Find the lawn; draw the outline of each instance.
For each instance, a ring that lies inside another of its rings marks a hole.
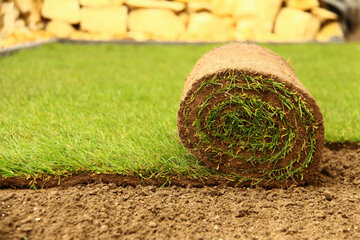
[[[36,176],[44,174],[61,175],[79,172],[116,173],[140,176],[144,178],[183,175],[192,178],[204,177],[216,174],[199,163],[179,142],[176,127],[176,115],[185,78],[198,58],[216,45],[90,45],[50,44],[36,49],[24,50],[0,59],[0,176]],[[351,44],[323,44],[265,45],[288,60],[294,67],[300,79],[318,102],[325,118],[326,142],[360,142],[360,136],[360,43]]]

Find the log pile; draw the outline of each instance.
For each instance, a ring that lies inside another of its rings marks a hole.
[[[344,35],[338,20],[337,14],[328,10],[317,0],[60,0],[0,0],[0,45],[7,46],[35,39],[50,37],[91,40],[130,39],[138,41],[152,40],[163,41],[246,41],[292,42],[305,41],[328,41],[333,38],[343,39]]]

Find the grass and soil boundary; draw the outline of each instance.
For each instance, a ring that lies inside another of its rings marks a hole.
[[[176,115],[179,105],[179,99],[186,75],[199,57],[215,45],[115,45],[110,44],[90,45],[60,44],[56,43],[43,46],[39,48],[16,52],[12,55],[0,58],[0,137],[0,166],[1,186],[5,187],[7,181],[11,181],[14,187],[48,187],[65,184],[65,182],[83,183],[112,181],[116,178],[121,182],[162,185],[167,184],[193,185],[204,184],[208,185],[231,184],[229,177],[212,171],[196,160],[179,142],[176,130]],[[335,146],[344,143],[355,148],[360,140],[360,130],[357,126],[360,120],[359,91],[360,71],[357,66],[360,46],[357,42],[348,44],[315,44],[265,45],[272,50],[286,58],[294,67],[299,78],[318,102],[325,119],[325,140],[327,146]]]

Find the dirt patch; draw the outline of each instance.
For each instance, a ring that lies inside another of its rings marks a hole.
[[[5,189],[0,191],[0,239],[198,239],[360,239],[360,149],[347,149],[333,150],[325,149],[320,178],[316,184],[303,187],[291,187],[287,189],[237,188],[222,186],[197,188],[176,186],[159,188],[155,186],[119,186],[113,183],[81,185],[77,186],[35,190],[17,190]]]

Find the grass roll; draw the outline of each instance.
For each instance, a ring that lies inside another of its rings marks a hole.
[[[177,120],[179,137],[184,146],[198,159],[211,168],[221,172],[235,176],[241,185],[258,184],[266,186],[287,186],[291,184],[302,184],[314,178],[318,172],[324,140],[323,117],[315,100],[297,78],[293,69],[287,61],[269,50],[253,44],[232,43],[214,49],[203,56],[197,62],[186,80],[182,96]]]

